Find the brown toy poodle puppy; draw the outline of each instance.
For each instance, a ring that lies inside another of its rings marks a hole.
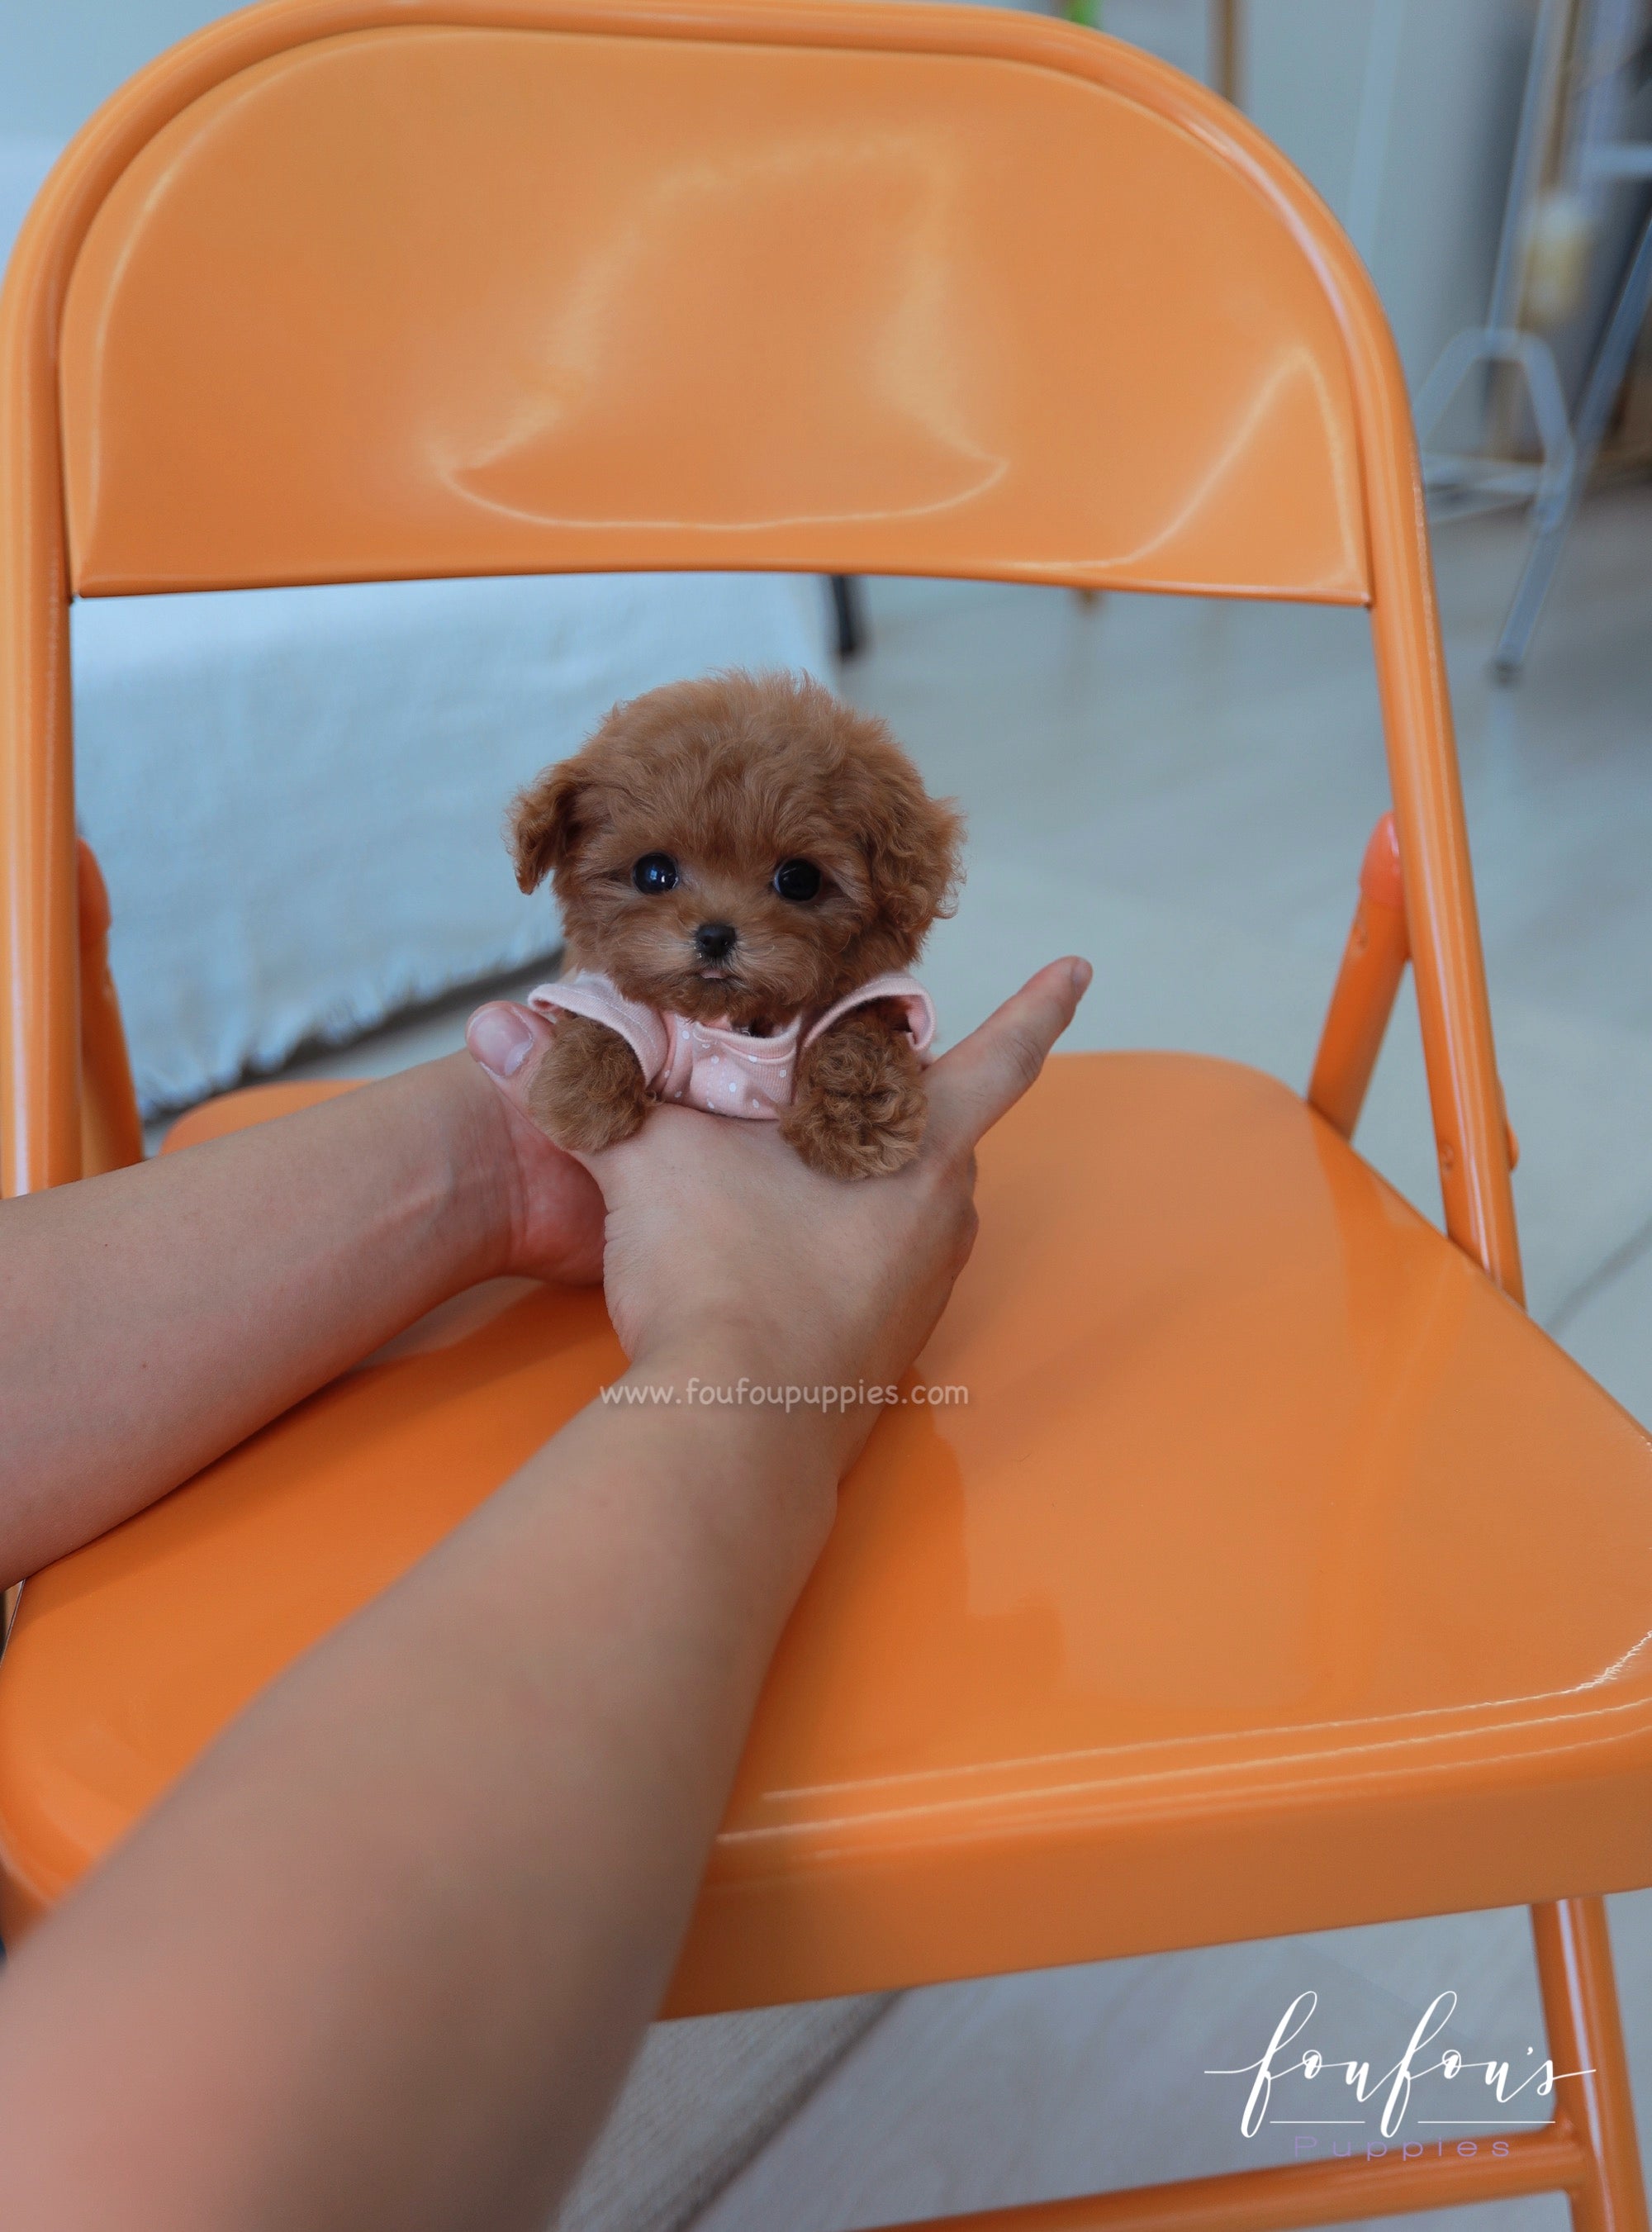
[[[934,801],[885,727],[807,678],[735,672],[662,687],[613,709],[580,753],[547,770],[514,802],[509,829],[524,892],[550,876],[567,935],[568,974],[532,997],[559,1025],[529,1093],[534,1115],[559,1145],[590,1152],[630,1137],[660,1099],[772,1120],[813,1168],[845,1178],[895,1171],[915,1153],[926,1120],[922,1066],[934,1024],[927,994],[908,976],[932,920],[949,909],[957,879],[962,821],[948,803]]]

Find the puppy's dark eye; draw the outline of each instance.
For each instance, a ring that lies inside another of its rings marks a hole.
[[[662,853],[653,853],[641,858],[632,866],[632,880],[640,892],[651,895],[670,892],[678,882],[677,865],[671,857]]]
[[[813,862],[801,859],[793,859],[781,863],[773,877],[773,888],[783,899],[805,904],[819,896],[822,885],[821,873]]]

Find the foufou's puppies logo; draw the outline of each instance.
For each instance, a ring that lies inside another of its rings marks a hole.
[[[1458,1995],[1453,1990],[1437,1995],[1423,2012],[1398,2060],[1374,2078],[1368,2059],[1334,2058],[1299,2042],[1318,2008],[1318,1994],[1302,1992],[1287,2006],[1260,2058],[1233,2068],[1207,2069],[1206,2076],[1251,2080],[1240,2122],[1244,2136],[1255,2137],[1266,2125],[1286,2125],[1298,2132],[1295,2152],[1312,2153],[1320,2144],[1311,2126],[1326,2129],[1332,2154],[1385,2154],[1411,2114],[1414,2135],[1402,2149],[1405,2158],[1422,2152],[1422,2131],[1441,2150],[1449,2143],[1460,2151],[1474,2151],[1497,2130],[1526,2130],[1550,2120],[1542,2107],[1559,2080],[1593,2074],[1592,2071],[1558,2072],[1530,2046],[1511,2060],[1470,2060],[1453,2047],[1426,2058],[1457,2011]],[[1507,2152],[1507,2141],[1490,2137],[1492,2152]],[[1448,2141],[1452,2131],[1480,2137]],[[1275,2099],[1285,2080],[1294,2081]],[[1441,2081],[1418,2091],[1424,2080]]]

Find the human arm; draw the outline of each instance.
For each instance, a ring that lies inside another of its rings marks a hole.
[[[595,1405],[580,1415],[429,1559],[271,1688],[18,1956],[0,1995],[0,2155],[17,2232],[280,2226],[281,2232],[541,2226],[592,2136],[665,1984],[774,1643],[831,1523],[836,1485],[873,1414]],[[807,1172],[771,1130],[666,1109],[600,1165],[608,1205],[607,1288],[635,1380],[895,1379],[932,1327],[971,1243],[974,1140],[1025,1088],[1077,1002],[1079,980],[1059,964],[931,1072],[931,1122],[922,1155],[898,1178],[847,1187]]]
[[[150,1503],[443,1300],[479,1280],[510,1271],[587,1281],[599,1275],[603,1211],[594,1181],[555,1148],[463,1053],[156,1161],[0,1205],[0,1588]],[[523,1058],[548,1043],[550,1027],[519,1009],[494,1009],[509,1022]]]

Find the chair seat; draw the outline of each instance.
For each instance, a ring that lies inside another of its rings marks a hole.
[[[1641,1884],[1652,1869],[1652,1442],[1509,1301],[1282,1085],[1238,1066],[1182,1055],[1063,1056],[981,1151],[979,1247],[914,1378],[934,1398],[890,1409],[845,1489],[839,1525],[783,1639],[731,1798],[667,2011],[680,2014]],[[501,1281],[458,1300],[139,1517],[30,1580],[0,1678],[0,1831],[13,1927],[62,1891],[280,1667],[406,1568],[623,1366],[599,1298]],[[292,1104],[240,1094],[191,1120],[192,1137]]]

